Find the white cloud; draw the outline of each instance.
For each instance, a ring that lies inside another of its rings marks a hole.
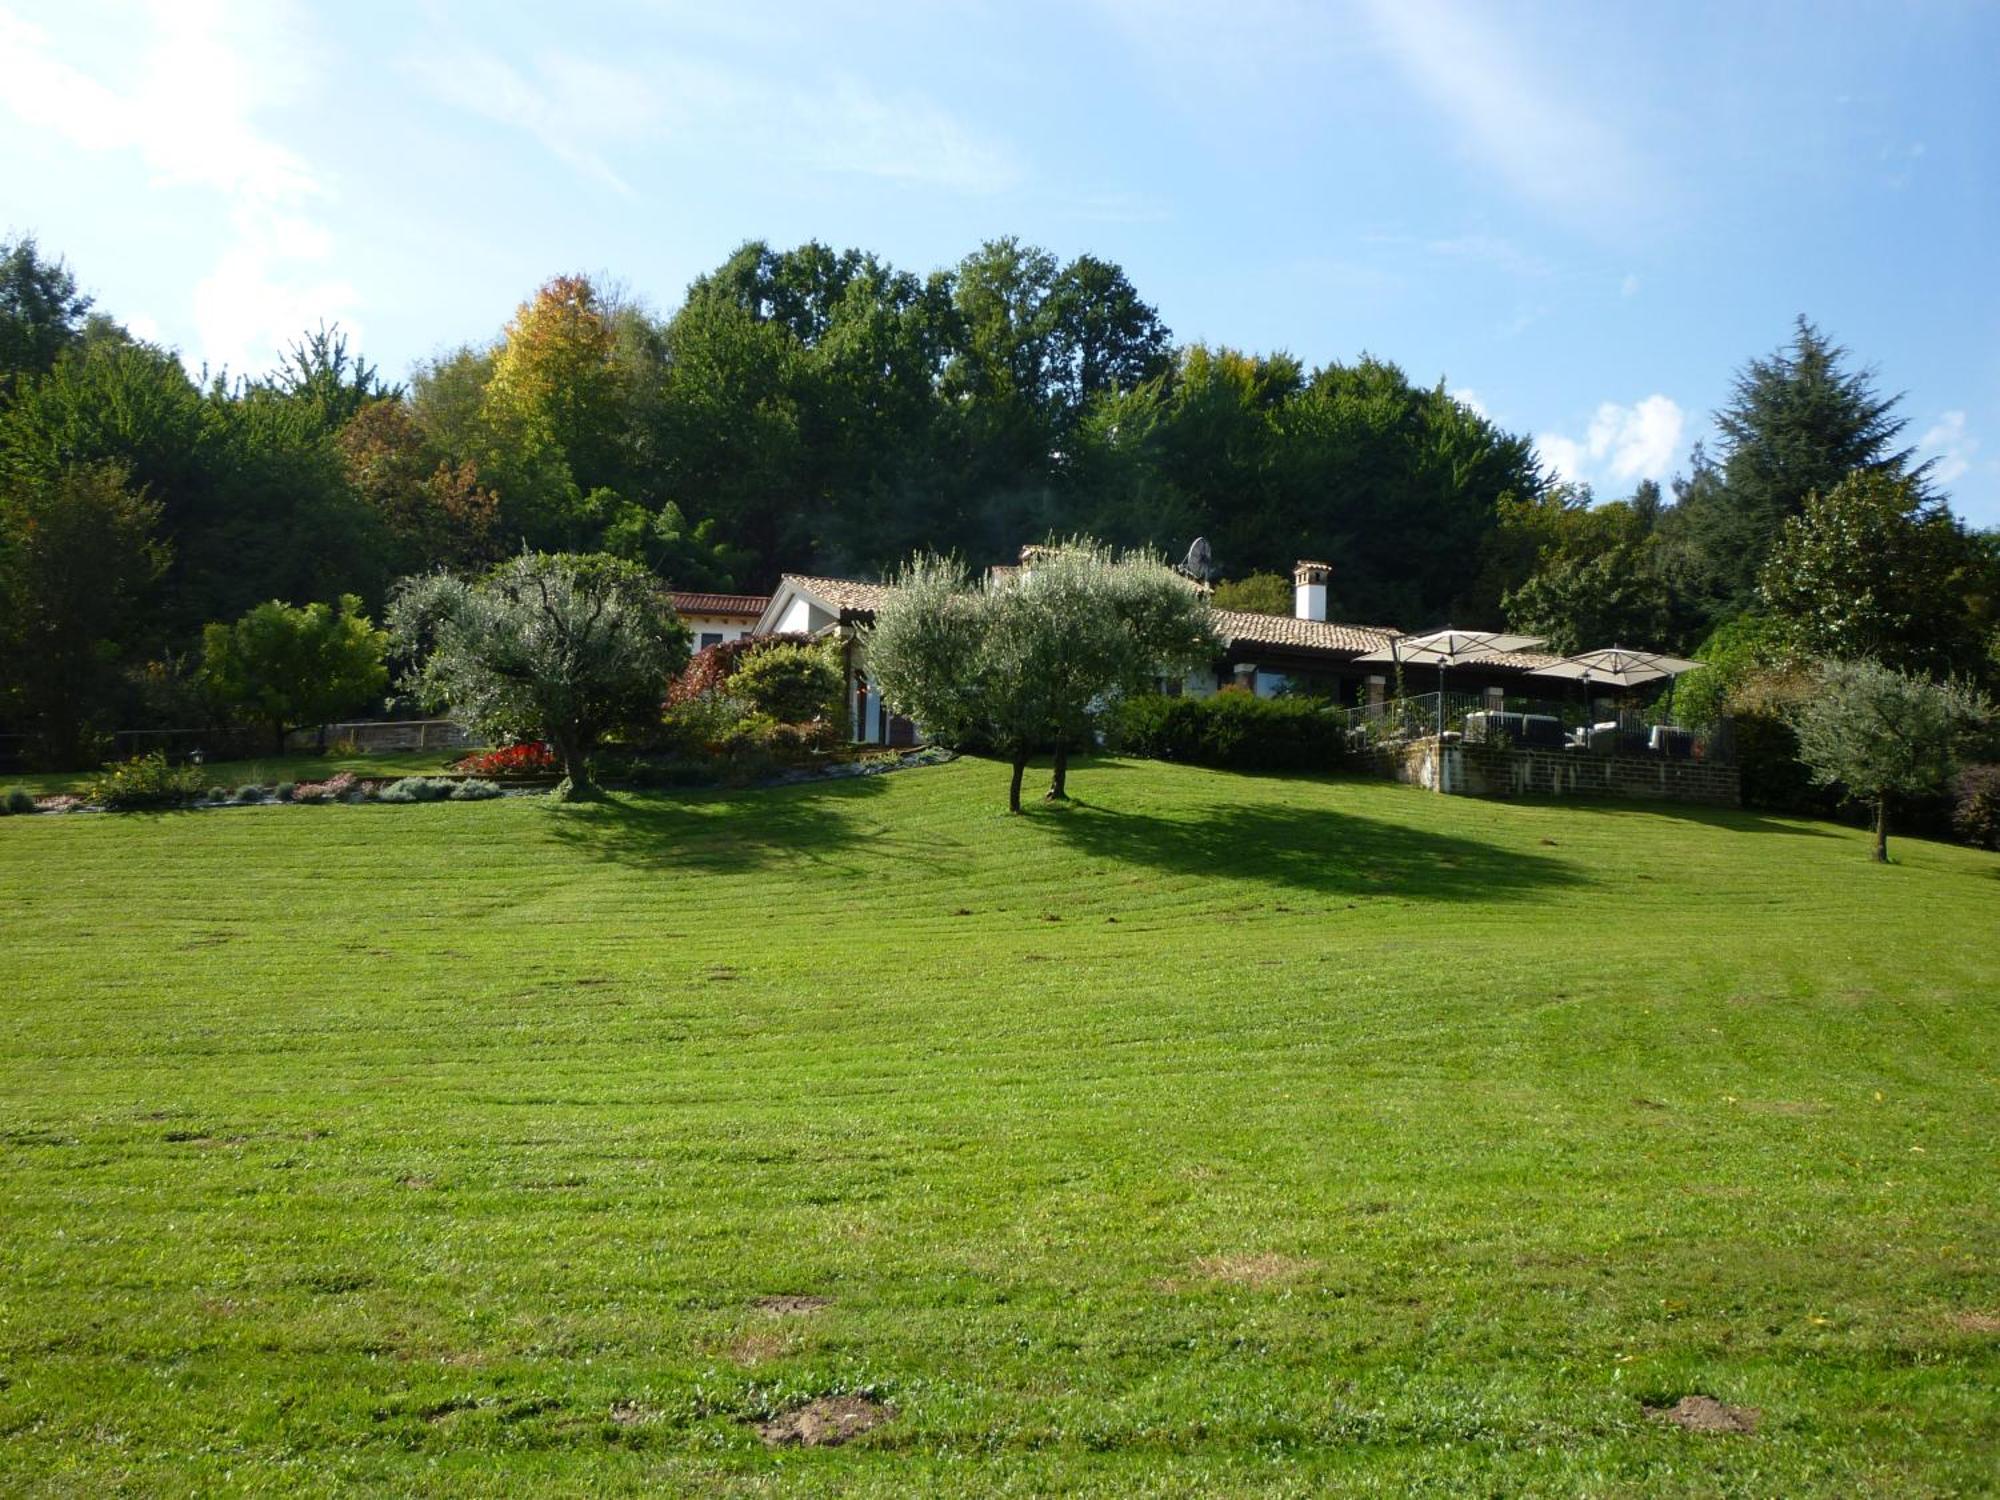
[[[1538,435],[1535,445],[1544,462],[1562,478],[1574,482],[1631,485],[1646,479],[1662,481],[1669,475],[1685,429],[1685,412],[1670,397],[1655,393],[1628,407],[1605,401],[1597,409],[1582,441],[1554,433]]]
[[[621,194],[634,191],[610,161],[618,153],[667,143],[688,150],[729,149],[824,172],[916,183],[973,193],[995,192],[1014,185],[1021,171],[1008,149],[975,136],[945,108],[917,94],[884,96],[856,78],[838,78],[815,88],[790,88],[712,62],[662,56],[630,68],[552,51],[539,56],[531,69],[520,68],[484,48],[439,46],[407,60],[406,67],[445,102],[529,134],[553,155]]]
[[[1483,419],[1490,419],[1490,413],[1475,390],[1466,386],[1449,391],[1450,397]]]
[[[198,190],[222,197],[234,237],[195,294],[194,317],[201,362],[241,372],[266,367],[277,350],[321,318],[353,324],[352,307],[358,298],[351,285],[302,274],[302,263],[325,261],[332,252],[331,234],[310,215],[310,205],[330,194],[328,186],[301,157],[261,132],[256,116],[301,92],[296,59],[310,55],[280,7],[161,2],[147,8],[151,24],[131,87],[121,91],[55,54],[45,32],[0,11],[0,100],[27,124],[56,133],[86,152],[134,152],[160,191]]]
[[[1593,111],[1565,95],[1563,81],[1547,66],[1530,66],[1500,26],[1451,0],[1365,0],[1380,41],[1411,84],[1455,129],[1462,149],[1520,193],[1571,220],[1594,226],[1612,225],[1659,210],[1661,190],[1654,173],[1624,139]]]
[[[1933,477],[1941,484],[1951,484],[1969,471],[1981,441],[1967,431],[1967,413],[1962,410],[1948,410],[1922,435],[1917,444],[1919,456],[1934,460]]]
[[[1536,448],[1541,459],[1561,480],[1572,483],[1588,482],[1586,453],[1582,445],[1571,439],[1552,434],[1543,434],[1536,439]]]

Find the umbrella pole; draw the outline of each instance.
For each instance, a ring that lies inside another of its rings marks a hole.
[[[1441,657],[1438,669],[1438,697],[1436,747],[1437,789],[1440,794],[1445,793],[1446,764],[1445,749],[1443,740],[1444,726],[1444,697],[1445,665]]]

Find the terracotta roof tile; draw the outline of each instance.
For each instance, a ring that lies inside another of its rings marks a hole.
[[[1381,648],[1399,632],[1391,627],[1372,627],[1224,609],[1214,611],[1220,632],[1231,645],[1263,645],[1301,649],[1317,649],[1345,653],[1367,653]]]
[[[784,581],[845,613],[871,614],[885,602],[889,593],[888,585],[819,576],[785,574]]]
[[[770,596],[687,591],[672,591],[670,597],[675,609],[682,614],[759,616],[770,602]]]

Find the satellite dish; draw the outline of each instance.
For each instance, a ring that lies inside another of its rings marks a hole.
[[[1209,581],[1215,571],[1210,545],[1205,537],[1196,537],[1192,543],[1180,570],[1191,577],[1203,582]]]

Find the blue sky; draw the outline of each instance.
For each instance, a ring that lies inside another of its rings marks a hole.
[[[2000,525],[2000,7],[1977,4],[1483,4],[1449,0],[866,4],[335,5],[0,1],[0,225],[65,255],[107,309],[200,362],[261,369],[297,328],[337,318],[392,375],[436,348],[490,338],[534,285],[560,270],[605,273],[660,310],[746,238],[861,246],[925,271],[1000,233],[1119,261],[1180,337],[1292,352],[1311,363],[1372,352],[1460,392],[1606,498],[1681,466],[1744,359],[1776,348],[1803,311],[1879,370],[1963,515]]]

